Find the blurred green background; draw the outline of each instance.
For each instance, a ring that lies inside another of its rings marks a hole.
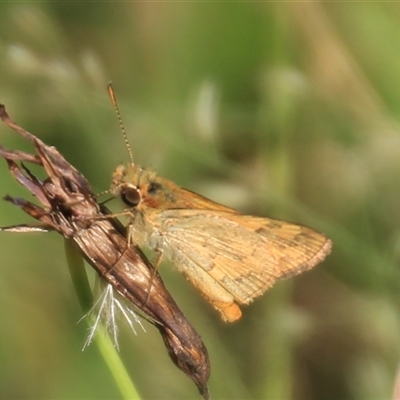
[[[17,123],[55,147],[90,180],[96,193],[108,188],[113,168],[129,159],[105,88],[112,79],[136,160],[181,185],[247,213],[292,220],[325,232],[334,242],[333,254],[311,272],[280,283],[245,309],[241,321],[227,326],[168,262],[160,267],[167,286],[208,347],[212,366],[210,387],[213,399],[391,399],[400,353],[400,307],[399,284],[400,240],[400,5],[396,3],[284,3],[80,2],[0,3],[0,100]],[[121,397],[94,344],[82,352],[87,330],[72,286],[66,264],[62,238],[56,234],[0,234],[0,399],[117,399]],[[120,353],[143,399],[198,399],[197,390],[191,381],[170,362],[157,330],[146,324],[147,333],[121,328]],[[29,222],[28,217],[8,203],[0,202],[0,226]],[[1,193],[30,197],[12,179],[4,163],[0,169]],[[0,125],[0,142],[10,148],[29,150],[30,146],[5,126]]]

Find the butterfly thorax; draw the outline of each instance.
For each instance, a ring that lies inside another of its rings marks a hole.
[[[131,163],[126,165],[119,165],[113,174],[110,193],[116,197],[120,198],[127,206],[136,209],[131,212],[140,212],[146,214],[146,212],[161,212],[165,210],[178,209],[206,209],[231,212],[235,211],[218,203],[216,203],[198,194],[182,188],[171,181],[164,178],[160,177],[154,172]]]

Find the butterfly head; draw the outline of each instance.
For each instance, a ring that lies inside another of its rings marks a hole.
[[[125,165],[119,165],[113,174],[111,183],[110,192],[113,196],[120,198],[126,206],[142,211],[147,207],[162,209],[168,208],[168,204],[174,201],[175,196],[171,187],[173,183],[165,179],[158,177],[153,171],[144,169],[132,163]]]

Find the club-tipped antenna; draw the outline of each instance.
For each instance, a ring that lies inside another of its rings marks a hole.
[[[115,110],[123,136],[129,155],[131,163],[134,164],[133,155],[132,151],[126,132],[122,119],[117,102],[115,92],[111,82],[110,81],[107,87],[110,98]]]

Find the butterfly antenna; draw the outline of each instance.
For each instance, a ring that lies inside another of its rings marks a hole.
[[[126,132],[119,109],[116,98],[115,92],[111,82],[110,82],[107,87],[110,98],[115,110],[123,136],[129,155],[131,163],[134,164],[133,155],[132,151]]]

